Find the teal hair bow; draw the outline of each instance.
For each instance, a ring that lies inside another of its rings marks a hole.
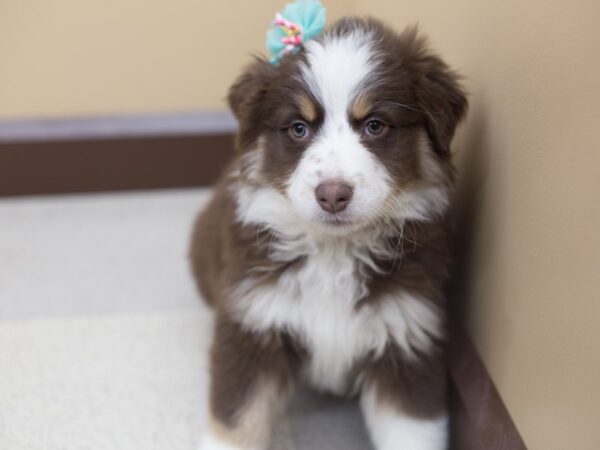
[[[296,2],[288,4],[281,12],[277,14],[271,28],[267,31],[266,42],[266,46],[269,52],[271,63],[277,64],[285,54],[299,51],[303,44],[309,40],[313,39],[321,33],[325,25],[326,15],[326,10],[322,5],[319,0],[297,0]]]

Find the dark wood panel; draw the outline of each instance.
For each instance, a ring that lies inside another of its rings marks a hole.
[[[451,343],[449,355],[449,367],[451,382],[452,430],[453,450],[526,450],[526,446],[509,414],[507,409],[477,352],[472,342],[460,325],[454,325],[451,335]]]
[[[233,136],[228,134],[218,135],[150,137],[85,140],[21,142],[0,144],[0,195],[7,196],[119,190],[202,186],[212,184],[233,155]]]

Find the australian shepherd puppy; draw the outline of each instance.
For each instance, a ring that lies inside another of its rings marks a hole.
[[[215,309],[215,325],[211,358],[209,411],[202,450],[266,450],[272,423],[297,382],[307,383],[317,389],[342,395],[359,395],[363,414],[376,450],[443,450],[447,445],[446,373],[444,359],[445,309],[441,291],[448,272],[446,216],[453,179],[450,144],[456,127],[468,107],[457,77],[412,28],[398,35],[375,20],[342,19],[295,54],[285,55],[277,66],[259,58],[252,63],[230,89],[228,100],[240,126],[236,142],[238,157],[221,180],[207,209],[202,212],[195,226],[191,251],[194,273],[203,296]]]

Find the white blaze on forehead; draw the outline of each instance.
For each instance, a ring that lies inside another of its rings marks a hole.
[[[354,99],[368,83],[377,69],[377,57],[372,48],[373,38],[371,34],[358,30],[347,34],[326,36],[322,42],[310,41],[306,46],[307,61],[302,68],[302,79],[324,110],[324,121],[311,143],[305,150],[299,163],[290,177],[287,191],[293,207],[298,214],[309,221],[317,220],[324,213],[315,199],[315,188],[325,180],[338,179],[354,187],[352,200],[344,211],[337,214],[339,218],[358,223],[364,223],[373,218],[391,191],[391,177],[381,163],[361,140],[361,134],[350,125],[349,110]]]
[[[309,88],[325,109],[326,115],[339,114],[346,115],[349,102],[353,97],[357,88],[372,72],[376,64],[373,52],[371,48],[371,36],[367,33],[360,31],[356,31],[340,36],[328,36],[322,42],[310,41],[306,44],[307,64],[303,67],[302,72],[303,77]]]

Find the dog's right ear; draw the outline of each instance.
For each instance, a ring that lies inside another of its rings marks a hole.
[[[268,86],[275,72],[275,66],[270,63],[265,59],[260,57],[256,57],[254,62],[246,68],[231,87],[228,94],[228,102],[231,109],[238,121],[240,126],[239,138],[242,143],[248,141],[249,134],[256,133],[260,127],[261,111],[261,106]]]

